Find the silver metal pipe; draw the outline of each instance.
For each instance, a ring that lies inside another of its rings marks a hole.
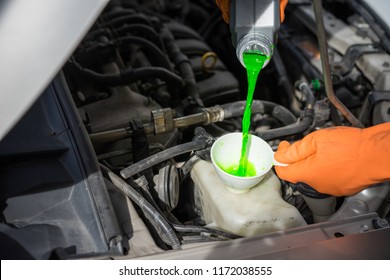
[[[364,127],[360,121],[353,115],[337,97],[334,92],[333,87],[330,67],[327,46],[326,34],[324,25],[322,5],[321,0],[314,0],[313,5],[316,21],[317,35],[318,43],[320,51],[322,68],[323,72],[325,88],[327,96],[330,101],[341,113],[351,124],[355,127],[363,128]]]

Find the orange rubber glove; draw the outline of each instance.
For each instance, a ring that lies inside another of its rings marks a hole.
[[[286,141],[281,142],[275,155],[275,159],[280,162],[290,164],[285,167],[275,167],[278,175],[281,179],[294,183],[302,182],[307,184],[321,193],[337,196],[347,196],[355,194],[371,185],[385,181],[390,179],[390,123],[386,123],[363,129],[348,127],[338,127],[323,129],[312,133],[291,145]]]
[[[216,3],[220,9],[222,13],[224,21],[227,23],[229,23],[230,17],[230,0],[216,0]],[[284,11],[288,2],[288,0],[280,0],[280,16],[281,22],[283,22],[285,16]],[[262,0],[258,0],[260,1]]]

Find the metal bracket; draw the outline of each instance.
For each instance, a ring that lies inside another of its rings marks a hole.
[[[379,47],[379,46],[372,44],[365,44],[363,45],[359,44],[357,45],[353,45],[348,48],[343,58],[340,62],[334,63],[331,66],[332,71],[338,74],[344,75],[351,71],[355,65],[356,61],[363,55],[365,54],[382,52],[382,51]]]

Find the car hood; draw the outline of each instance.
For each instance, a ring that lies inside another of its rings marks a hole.
[[[88,30],[95,21],[109,0],[37,0],[33,1],[17,0],[5,0],[0,2],[0,107],[0,141],[12,127],[23,115],[58,72],[77,46]]]

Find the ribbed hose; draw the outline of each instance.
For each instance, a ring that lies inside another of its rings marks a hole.
[[[148,219],[153,225],[159,234],[161,238],[166,244],[170,246],[175,250],[180,250],[181,246],[180,242],[171,226],[161,213],[154,208],[147,200],[132,187],[123,180],[118,176],[106,167],[104,165],[100,165],[102,169],[109,177],[113,184],[131,199],[135,203],[138,205]]]
[[[207,145],[206,141],[199,140],[194,141],[175,146],[155,154],[151,156],[133,164],[125,168],[120,171],[121,176],[126,179],[142,171],[152,167],[155,165],[165,161],[176,156],[196,150],[205,149]]]

